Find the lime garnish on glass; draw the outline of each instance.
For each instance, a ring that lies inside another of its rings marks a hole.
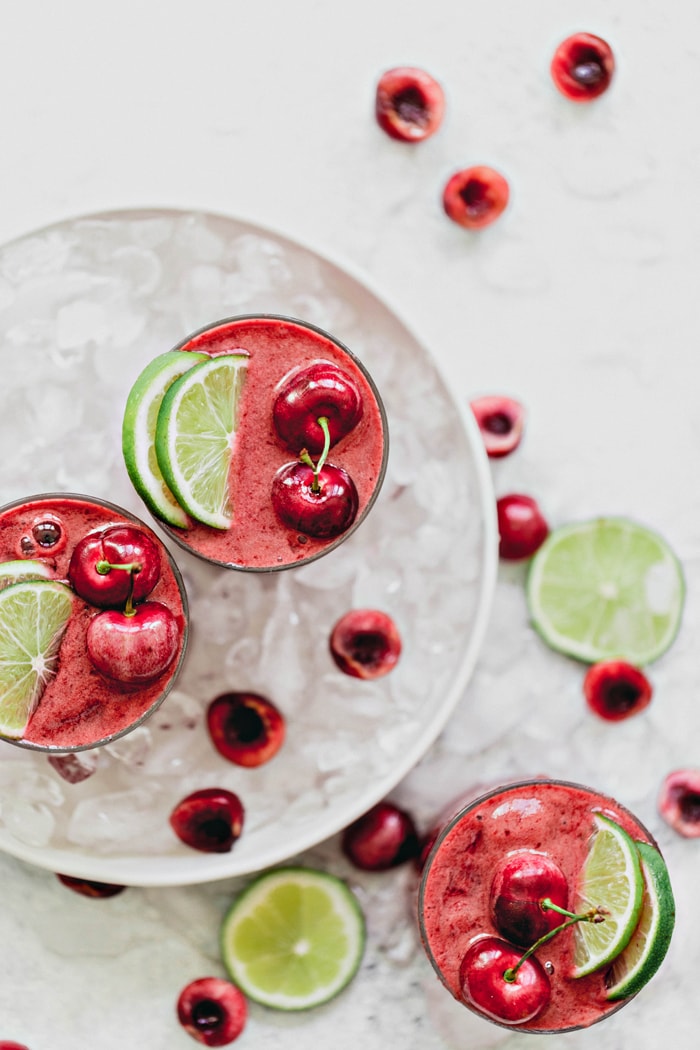
[[[157,417],[165,393],[170,386],[187,371],[207,358],[205,354],[183,351],[169,351],[153,359],[139,375],[127,398],[122,427],[122,448],[125,465],[132,483],[145,503],[156,516],[174,526],[187,528],[188,518],[165,483],[156,457],[155,436]]]
[[[583,977],[608,964],[625,949],[631,938],[640,917],[643,891],[643,880],[638,850],[631,836],[614,822],[601,814],[596,814],[594,834],[580,877],[574,911],[579,913],[598,908],[603,910],[603,922],[582,922],[573,927],[574,945],[574,977]]]
[[[52,574],[50,568],[46,562],[36,559],[20,559],[11,561],[0,563],[0,589],[25,580],[50,579]]]
[[[232,979],[249,998],[266,1006],[283,1010],[304,1010],[328,1001],[345,988],[358,970],[366,941],[364,917],[356,899],[346,884],[333,875],[305,867],[288,867],[269,871],[255,879],[234,902],[224,919],[221,930],[221,948],[223,961]]]
[[[225,529],[230,527],[233,513],[229,498],[228,480],[238,422],[238,410],[248,362],[247,355],[232,354],[209,359],[196,365],[170,386],[163,398],[157,419],[155,448],[159,466],[167,484],[184,510],[198,521],[215,528]]]
[[[0,591],[0,735],[13,739],[21,738],[47,684],[56,672],[60,644],[72,610],[72,593],[69,587],[58,581],[35,580],[11,584]]]
[[[625,518],[609,517],[564,526],[552,532],[531,561],[527,581],[527,599],[532,623],[545,642],[553,648],[580,660],[592,663],[615,657],[640,665],[649,664],[670,646],[679,628],[684,603],[685,587],[680,563],[663,538],[647,528]]]
[[[675,922],[675,903],[666,864],[658,850],[650,844],[639,842],[637,846],[640,855],[644,886],[641,914],[637,926],[627,947],[614,961],[606,981],[608,986],[607,997],[611,1000],[627,998],[639,992],[660,967],[670,944]]]

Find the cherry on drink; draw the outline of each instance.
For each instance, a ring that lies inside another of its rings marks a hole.
[[[348,373],[333,363],[321,360],[293,372],[285,378],[277,392],[273,404],[273,419],[276,432],[289,449],[298,453],[305,449],[316,456],[322,452],[325,444],[325,432],[319,420],[324,417],[328,428],[330,448],[348,434],[359,423],[363,410],[362,396],[357,384]]]
[[[100,607],[120,607],[130,598],[136,603],[148,596],[155,586],[160,575],[161,556],[158,545],[142,530],[130,525],[117,525],[86,535],[74,548],[68,569],[68,577],[76,593],[87,602]]]

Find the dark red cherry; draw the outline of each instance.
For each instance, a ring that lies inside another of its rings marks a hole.
[[[145,602],[129,612],[106,609],[94,616],[88,626],[86,637],[87,654],[92,665],[106,677],[123,683],[145,683],[154,680],[172,664],[180,647],[180,629],[176,618],[169,608],[159,602]]]
[[[344,854],[357,867],[364,870],[381,871],[395,867],[417,856],[420,846],[415,824],[410,814],[389,802],[381,802],[346,828],[342,835],[341,846]]]
[[[601,718],[610,721],[621,721],[644,710],[650,703],[652,696],[652,686],[645,674],[638,668],[623,660],[607,660],[591,665],[585,676],[583,686],[584,695],[590,709]]]
[[[462,227],[475,230],[488,226],[500,216],[507,206],[510,194],[508,182],[500,173],[489,167],[481,165],[458,171],[449,179],[443,190],[443,209],[450,219]]]
[[[205,977],[190,982],[180,993],[177,1003],[178,1020],[185,1030],[196,1040],[208,1047],[219,1047],[228,1045],[238,1038],[244,1028],[247,1017],[247,1002],[240,989],[227,980],[216,977]]]
[[[501,936],[518,945],[527,948],[544,935],[562,923],[562,916],[553,909],[544,910],[541,903],[547,898],[561,909],[568,909],[568,886],[565,876],[557,864],[547,855],[531,850],[521,850],[508,856],[501,868],[497,871],[492,884],[490,898],[492,918]]]
[[[549,528],[536,501],[527,495],[511,494],[497,500],[497,516],[499,535],[499,556],[505,560],[521,560],[530,557],[538,550],[549,534]]]
[[[218,752],[231,763],[246,767],[256,767],[267,762],[278,752],[285,739],[285,721],[280,711],[266,698],[257,694],[242,692],[229,692],[218,696],[210,703],[207,713],[207,724],[212,741]]]
[[[237,795],[225,789],[213,787],[201,789],[190,794],[179,802],[172,811],[169,820],[172,828],[183,843],[199,851],[222,853],[230,851],[242,832],[244,817],[243,805]]]
[[[587,102],[598,97],[606,91],[610,85],[615,70],[615,62],[613,53],[606,41],[595,35],[588,33],[577,33],[564,40],[557,48],[552,59],[550,70],[553,81],[558,90],[572,102]]]
[[[94,899],[105,899],[118,895],[126,889],[125,885],[85,879],[57,873],[57,877],[60,882],[69,889],[78,894]]]
[[[273,478],[271,497],[274,510],[280,521],[287,526],[315,538],[334,538],[347,530],[355,520],[359,502],[356,488],[349,474],[341,468],[327,463],[317,472],[311,466],[301,462],[292,462],[282,467]]]
[[[376,88],[375,113],[378,124],[388,135],[397,140],[414,143],[424,140],[436,132],[442,123],[445,105],[444,93],[439,83],[425,71],[411,67],[399,67],[387,71],[381,77]]]
[[[401,637],[392,618],[382,611],[373,609],[353,609],[340,618],[332,629],[329,641],[330,651],[335,663],[345,674],[364,679],[373,679],[387,674],[396,666],[402,649]]]
[[[305,448],[312,454],[318,455],[324,449],[325,435],[318,421],[322,416],[327,420],[329,435],[329,447],[333,446],[356,426],[362,416],[363,408],[362,396],[354,379],[336,365],[327,361],[319,360],[286,376],[277,390],[273,404],[273,421],[277,434],[291,451],[300,452]]]
[[[687,838],[700,838],[700,769],[690,768],[682,768],[674,771],[667,775],[663,782],[658,801],[659,812],[665,821],[679,834]]]
[[[486,1016],[505,1025],[523,1024],[535,1018],[549,1002],[551,994],[549,979],[542,965],[533,956],[526,960],[519,967],[512,980],[507,979],[509,970],[514,968],[522,956],[520,950],[507,942],[491,936],[485,936],[474,942],[467,951],[460,966],[460,985],[463,1000]]]
[[[523,405],[516,400],[505,396],[482,396],[471,401],[470,406],[481,432],[487,454],[490,458],[499,458],[507,455],[516,449],[520,442],[523,434],[525,415]]]
[[[133,602],[141,601],[152,591],[159,579],[161,570],[161,557],[156,541],[138,527],[127,525],[116,525],[87,535],[77,543],[73,551],[68,570],[69,581],[78,595],[86,601],[103,608],[124,606],[131,593],[133,576]]]

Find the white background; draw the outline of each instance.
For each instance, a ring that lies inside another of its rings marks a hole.
[[[637,729],[610,728],[633,742],[627,749],[602,734],[598,786],[616,790],[661,837],[679,890],[679,928],[668,967],[641,998],[595,1032],[549,1041],[559,1046],[653,1047],[672,1036],[677,1047],[691,1046],[690,967],[698,965],[698,914],[690,892],[697,845],[664,833],[655,816],[654,793],[669,768],[699,762],[695,729],[699,676],[693,650],[700,568],[698,290],[700,215],[700,10],[653,0],[542,0],[537,3],[394,0],[258,2],[25,3],[0,3],[0,143],[0,242],[76,214],[125,207],[174,207],[228,213],[277,229],[361,270],[438,357],[459,400],[486,392],[510,393],[528,406],[528,428],[523,450],[493,471],[497,493],[518,489],[537,496],[552,524],[603,513],[626,513],[662,531],[684,562],[689,586],[686,620],[677,646],[654,668],[655,715],[640,716],[650,733],[671,726],[671,744],[654,765]],[[26,1042],[31,1050],[144,1046],[156,1050],[194,1046],[173,1020],[173,1004],[182,983],[216,966],[216,918],[226,889],[134,892],[104,903],[74,899],[47,874],[7,858],[2,861],[6,913],[0,912],[0,1036]],[[366,967],[345,1006],[290,1021],[257,1011],[240,1045],[434,1048],[525,1044],[526,1038],[479,1026],[477,1036],[436,1007],[429,975],[391,944],[386,965],[378,920],[370,956],[382,981]],[[443,83],[448,103],[444,125],[434,138],[414,148],[387,139],[372,120],[374,86],[383,69],[404,64],[423,66]],[[577,29],[595,32],[610,41],[619,63],[612,90],[591,106],[574,106],[556,93],[547,74],[551,54],[561,39]],[[510,206],[497,225],[473,235],[451,224],[441,211],[441,188],[455,169],[488,163],[505,173],[513,189]],[[516,572],[502,570],[488,657],[464,703],[482,702],[499,685],[498,648],[525,630]],[[535,676],[549,673],[545,655],[529,641],[505,683],[529,698]],[[567,703],[580,703],[580,668],[557,662],[554,680]],[[485,715],[466,707],[456,716],[461,730]],[[542,730],[546,750],[531,757],[538,767],[557,743]]]

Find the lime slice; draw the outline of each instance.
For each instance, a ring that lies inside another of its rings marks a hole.
[[[40,560],[27,559],[25,560],[17,560],[0,563],[0,589],[18,582],[26,580],[51,579],[51,569],[46,563]]]
[[[527,598],[533,626],[551,647],[583,661],[592,663],[616,657],[640,666],[653,661],[669,647],[679,628],[683,608],[685,588],[681,565],[662,537],[647,528],[625,518],[601,518],[562,527],[552,533],[532,559],[527,580]]]
[[[344,882],[327,873],[300,866],[270,870],[252,882],[234,902],[224,919],[221,930],[221,946],[223,961],[232,979],[249,998],[269,1007],[285,1010],[304,1010],[328,1001],[346,987],[357,971],[363,954],[365,939],[365,922],[357,900]]]
[[[574,959],[574,977],[582,977],[610,963],[628,944],[639,919],[642,904],[643,882],[639,854],[632,838],[614,822],[600,814],[595,815],[595,831],[581,875],[574,910],[580,914],[598,906],[605,909],[605,919],[600,923],[580,922],[573,927],[575,944]]]
[[[69,587],[59,581],[37,580],[11,584],[0,591],[0,735],[14,739],[21,738],[48,682],[55,675],[60,644],[72,610],[72,592]]]
[[[172,525],[183,528],[188,526],[188,518],[165,483],[157,459],[154,445],[157,416],[164,394],[174,381],[195,365],[208,359],[206,355],[194,352],[170,351],[153,359],[139,375],[127,398],[122,427],[122,448],[125,465],[132,483],[145,503],[156,516]]]
[[[634,996],[651,978],[661,965],[669,946],[675,924],[675,903],[666,864],[658,850],[648,843],[637,843],[644,881],[643,903],[639,922],[627,947],[614,961],[607,979],[608,989],[607,996],[611,1001]]]
[[[238,408],[249,357],[237,354],[211,358],[195,366],[172,384],[163,398],[156,425],[156,453],[161,472],[180,505],[195,519],[214,528],[225,529],[230,527],[232,518],[228,489],[228,478],[238,420]]]

